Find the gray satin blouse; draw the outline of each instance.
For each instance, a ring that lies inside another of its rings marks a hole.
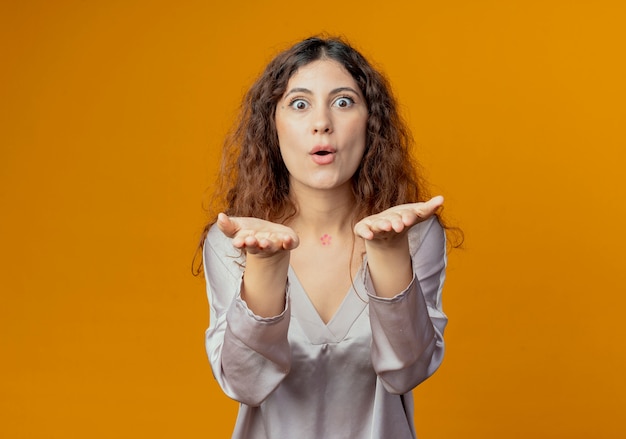
[[[443,333],[447,320],[440,305],[446,265],[445,235],[436,217],[412,227],[408,234],[415,278],[405,291],[390,299],[377,297],[370,279],[366,260],[354,281],[354,288],[346,296],[333,318],[325,325],[291,269],[288,275],[286,308],[280,315],[270,318],[261,318],[252,313],[239,295],[243,270],[238,251],[215,225],[211,228],[204,246],[204,260],[210,311],[210,325],[206,332],[206,348],[214,375],[224,392],[241,403],[232,438],[241,439],[400,439],[416,437],[413,421],[413,402],[411,390],[433,373],[441,363],[444,349]]]

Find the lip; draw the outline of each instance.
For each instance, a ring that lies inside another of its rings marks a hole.
[[[314,163],[318,165],[326,165],[331,163],[335,160],[336,149],[331,146],[327,145],[316,145],[309,153]]]
[[[327,152],[332,154],[336,153],[336,149],[329,145],[317,145],[308,153],[312,155],[321,152]]]

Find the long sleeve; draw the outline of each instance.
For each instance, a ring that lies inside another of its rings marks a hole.
[[[443,332],[448,320],[442,310],[441,296],[445,275],[446,262],[445,233],[435,217],[413,227],[409,234],[409,241],[413,270],[413,279],[407,289],[396,296],[390,299],[377,297],[366,269],[365,274],[365,284],[370,300],[370,322],[372,330],[372,348],[371,355],[374,368],[389,393],[402,394],[408,392],[435,372],[443,358],[444,347]]]
[[[205,342],[207,352],[214,376],[226,394],[230,397],[249,406],[258,406],[273,392],[289,372],[291,361],[291,355],[287,335],[290,321],[289,300],[286,300],[286,306],[282,313],[272,318],[261,318],[250,311],[240,294],[243,273],[242,258],[238,256],[230,241],[214,226],[210,230],[205,243],[203,255],[207,290],[210,307],[210,325],[206,332]]]

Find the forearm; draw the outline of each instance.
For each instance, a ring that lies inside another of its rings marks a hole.
[[[432,374],[441,362],[443,351],[443,340],[433,324],[417,280],[415,278],[405,291],[391,299],[370,295],[370,321],[372,329],[372,364],[387,390],[395,394],[401,394],[409,391]]]
[[[406,289],[413,277],[413,273],[407,235],[390,242],[365,241],[368,265],[368,268],[373,286],[377,296],[382,297],[389,298],[393,297]]]
[[[271,394],[289,372],[291,361],[291,351],[287,337],[290,318],[290,311],[288,306],[279,315],[269,318],[261,318],[257,316],[252,316],[248,307],[240,300],[235,300],[228,311],[221,355],[218,365],[219,371],[219,379],[223,389],[230,397],[251,406],[257,406]]]
[[[370,296],[370,319],[372,327],[372,359],[374,367],[389,392],[396,393],[405,393],[432,374],[441,363],[444,350],[443,334],[447,321],[441,306],[441,294],[445,278],[446,261],[445,250],[445,234],[437,219],[433,218],[417,225],[409,231],[409,250],[413,273],[412,280],[404,290],[392,298],[381,297],[374,285],[370,269],[365,274],[365,286]]]
[[[247,255],[246,264],[243,280],[241,296],[251,311],[260,317],[269,318],[279,314],[285,309],[285,296],[287,277],[289,265],[289,252],[285,252],[269,257],[261,257],[254,255]]]
[[[286,278],[282,282],[280,302],[285,306],[270,318],[264,318],[255,314],[242,299],[243,281],[242,274],[245,265],[248,278],[254,278],[256,268],[262,268],[251,254],[247,259],[237,256],[237,252],[233,250],[231,239],[218,230],[217,225],[209,231],[204,249],[204,265],[210,309],[210,325],[206,333],[206,349],[215,377],[226,394],[243,403],[254,406],[258,405],[275,389],[288,373],[291,364],[289,343],[287,338],[290,316]],[[270,271],[272,267],[266,267],[266,272]]]

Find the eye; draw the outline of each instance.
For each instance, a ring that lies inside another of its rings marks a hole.
[[[334,105],[340,108],[347,108],[353,105],[354,103],[354,99],[348,96],[342,96],[335,100]]]
[[[290,107],[297,110],[304,110],[308,108],[309,106],[308,102],[306,100],[299,98],[297,98],[292,100],[289,104]]]

